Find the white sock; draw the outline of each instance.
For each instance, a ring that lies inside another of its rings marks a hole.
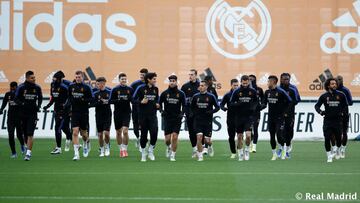
[[[123,144],[123,148],[126,152],[127,150],[128,145]]]
[[[242,149],[238,149],[238,153],[239,155],[243,155],[243,149],[241,148]]]
[[[276,149],[273,149],[272,152],[274,154],[276,154]]]
[[[74,144],[74,152],[75,156],[79,156],[79,145],[78,144]]]
[[[197,151],[197,147],[193,147],[193,152],[196,152]]]
[[[176,152],[172,151],[171,152],[171,156],[175,156]]]
[[[329,152],[325,152],[327,153],[327,157],[328,157],[332,156],[332,152],[331,151],[327,151]]]
[[[249,152],[249,146],[246,146],[245,149],[246,152]]]
[[[287,147],[288,146],[284,145],[283,149],[286,153],[287,151]]]
[[[28,149],[26,152],[26,155],[30,156],[31,154],[31,150]]]
[[[146,148],[141,148],[141,151],[143,155],[146,153]]]

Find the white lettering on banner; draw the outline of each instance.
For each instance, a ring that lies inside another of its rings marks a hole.
[[[294,127],[294,140],[306,140],[323,139],[323,134],[322,129],[323,119],[320,115],[316,113],[314,107],[315,103],[299,103],[296,108],[295,122]],[[51,109],[47,112],[39,113],[39,120],[37,123],[37,129],[35,132],[35,137],[46,138],[54,138],[54,126],[55,128],[54,116]],[[220,111],[214,115],[213,122],[213,140],[227,140],[228,138],[226,122],[226,112]],[[351,114],[348,132],[349,139],[355,138],[356,136],[360,134],[360,113],[355,110],[360,109],[360,103],[354,103],[354,105],[349,108]],[[267,108],[262,112],[258,131],[259,129],[259,140],[269,140],[269,134],[267,131]],[[89,121],[90,125],[90,136],[94,138],[96,137],[95,112],[93,107],[90,111]],[[7,137],[6,114],[6,110],[0,118],[0,137]],[[163,140],[163,122],[160,113],[158,113],[159,132],[158,137]],[[185,120],[184,118],[179,138],[186,140],[188,139],[188,132],[184,130],[186,128],[185,124]],[[115,138],[116,133],[114,128],[114,124],[112,122],[111,137]],[[131,123],[129,135],[131,139],[135,139],[134,133],[132,131],[132,125]],[[47,104],[47,101],[42,102]]]
[[[92,15],[85,13],[79,13],[70,18],[68,22],[63,22],[63,2],[55,2],[52,0],[15,0],[14,4],[13,21],[10,21],[11,11],[9,1],[0,1],[0,51],[10,51],[10,22],[12,22],[13,30],[13,51],[23,51],[23,30],[25,27],[25,34],[27,43],[34,49],[41,52],[56,51],[63,51],[63,33],[65,33],[65,39],[68,45],[74,50],[80,52],[94,52],[102,50],[102,42],[103,38],[102,33],[102,15]],[[136,22],[134,18],[128,14],[124,13],[115,13],[107,18],[105,30],[114,37],[125,39],[123,43],[118,43],[116,38],[105,38],[104,42],[107,48],[116,52],[127,52],[131,50],[136,46],[137,40],[136,34],[132,31],[128,29],[120,27],[117,24],[121,22],[130,27],[136,26]],[[35,15],[24,25],[23,19],[24,9],[24,3],[53,3],[53,13],[39,13]],[[79,24],[86,24],[91,28],[92,34],[89,40],[85,42],[80,42],[75,36],[74,31]],[[53,34],[48,41],[44,42],[40,41],[36,35],[36,29],[41,23],[46,23],[52,28]],[[80,3],[85,4],[94,3],[108,3],[104,0],[95,0],[69,1],[71,3]]]

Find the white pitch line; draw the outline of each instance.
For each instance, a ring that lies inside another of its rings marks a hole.
[[[55,196],[0,196],[0,199],[5,200],[100,200],[117,201],[121,200],[144,201],[193,201],[191,202],[200,201],[225,201],[229,202],[229,201],[233,202],[246,201],[251,201],[274,202],[279,202],[300,201],[295,199],[273,199],[239,198],[210,198],[182,197],[91,197],[81,196],[77,197]]]
[[[13,173],[5,172],[0,172],[0,175],[291,175],[295,176],[312,175],[317,175],[326,176],[330,175],[343,176],[347,176],[360,175],[360,172],[356,172],[342,173],[341,172],[337,173],[332,172],[328,173],[305,172],[11,172]]]

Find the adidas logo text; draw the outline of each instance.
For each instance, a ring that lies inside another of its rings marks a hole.
[[[342,49],[347,53],[350,54],[360,54],[360,26],[357,25],[353,17],[350,12],[347,12],[333,21],[332,24],[336,27],[358,27],[357,32],[351,32],[343,36],[339,33],[329,32],[325,33],[321,38],[320,42],[320,46],[323,51],[328,54],[333,54],[337,53],[337,54],[341,53]],[[360,17],[360,0],[358,0],[353,3],[356,12]],[[329,40],[334,40],[336,44],[332,47],[328,47],[330,46],[325,43]],[[349,44],[350,40],[356,40],[356,43],[357,42],[355,47],[351,47]]]

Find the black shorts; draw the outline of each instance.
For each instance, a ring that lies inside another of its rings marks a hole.
[[[114,119],[115,129],[118,130],[122,128],[123,127],[129,127],[131,117],[131,113],[118,113],[114,112]]]
[[[323,128],[324,135],[325,137],[329,136],[329,137],[333,135],[337,136],[341,136],[343,128],[342,124],[343,125],[342,121],[324,121]]]
[[[87,113],[72,113],[71,118],[71,124],[72,128],[78,127],[82,130],[88,130],[89,124],[89,114]]]
[[[102,116],[96,117],[96,122],[97,132],[110,131],[111,125],[111,115],[109,115],[105,117]]]
[[[198,119],[194,119],[194,129],[196,134],[202,133],[204,135],[202,136],[211,137],[212,133],[212,121],[206,121]]]
[[[253,122],[253,118],[251,117],[236,117],[236,132],[238,133],[242,133],[247,131],[251,131],[252,129]]]
[[[163,118],[164,120],[164,129],[165,135],[168,135],[172,133],[176,133],[179,134],[181,126],[181,123],[182,119],[180,118]]]
[[[35,131],[38,119],[37,114],[37,113],[33,114],[29,114],[23,115],[21,116],[21,120],[23,132],[25,136],[33,136]]]

